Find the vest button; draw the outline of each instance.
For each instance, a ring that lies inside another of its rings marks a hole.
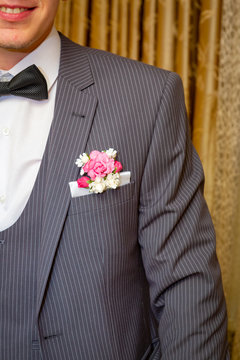
[[[5,241],[6,240],[0,239],[0,245],[3,245]]]

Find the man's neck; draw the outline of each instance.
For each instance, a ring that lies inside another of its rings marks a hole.
[[[29,54],[26,52],[20,52],[16,50],[10,50],[2,48],[0,48],[0,69],[3,70],[8,70],[12,68],[13,67],[26,56]]]

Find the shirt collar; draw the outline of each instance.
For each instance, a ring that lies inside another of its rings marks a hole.
[[[47,83],[48,91],[50,91],[53,85],[57,78],[59,69],[61,44],[60,37],[54,26],[49,35],[35,50],[30,53],[12,68],[10,70],[6,71],[14,76],[29,66],[35,64],[43,74],[45,78]]]

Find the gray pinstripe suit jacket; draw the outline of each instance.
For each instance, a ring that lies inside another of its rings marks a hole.
[[[189,139],[182,85],[178,75],[107,53],[81,47],[62,37],[62,53],[54,119],[49,139],[49,169],[47,178],[42,240],[38,275],[38,316],[43,359],[60,360],[90,359],[115,360],[165,359],[228,359],[226,340],[226,313],[219,266],[216,258],[214,232],[209,214],[202,194],[203,174],[199,159]],[[68,183],[79,178],[78,169],[74,163],[80,153],[114,147],[118,152],[118,159],[126,170],[131,171],[131,184],[104,193],[71,199]]]

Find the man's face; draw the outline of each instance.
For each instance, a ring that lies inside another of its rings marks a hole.
[[[57,11],[59,0],[0,0],[0,48],[10,49],[14,49],[25,52],[30,52],[38,46],[46,37],[49,33],[53,24],[55,15]]]

